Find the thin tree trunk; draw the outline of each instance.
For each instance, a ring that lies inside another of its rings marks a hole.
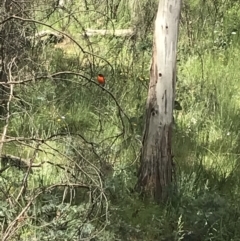
[[[3,84],[0,84],[0,119],[2,124],[1,126],[2,130],[0,144],[0,158],[3,150],[4,141],[7,134],[8,126],[12,114],[10,113],[14,87],[14,85],[6,84],[9,82],[16,81],[17,79],[21,79],[19,72],[23,73],[22,64],[26,59],[27,54],[29,49],[28,42],[26,37],[29,33],[30,29],[23,21],[16,22],[15,20],[10,18],[10,16],[16,15],[20,17],[24,17],[29,16],[29,9],[30,3],[28,3],[24,0],[12,1],[14,0],[5,0],[7,1],[0,0],[0,22],[3,22],[0,26],[0,82]],[[3,125],[4,121],[6,123]]]
[[[166,200],[167,196],[168,190],[172,182],[172,173],[173,169],[172,154],[172,128],[174,101],[176,77],[176,63],[177,45],[179,24],[181,4],[181,0],[160,0],[159,3],[157,17],[155,23],[155,28],[153,44],[153,52],[152,63],[150,73],[150,82],[146,110],[146,118],[141,159],[141,166],[139,172],[137,187],[141,192],[141,193],[154,198],[158,202]]]

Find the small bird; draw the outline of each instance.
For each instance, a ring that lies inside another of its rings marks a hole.
[[[105,85],[105,79],[104,75],[100,74],[98,74],[97,79],[98,83],[104,87]]]

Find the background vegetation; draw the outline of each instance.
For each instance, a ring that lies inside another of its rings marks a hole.
[[[35,38],[18,68],[12,75],[21,78],[24,83],[14,86],[14,96],[10,103],[10,115],[6,136],[3,141],[0,177],[0,218],[2,240],[119,240],[214,241],[240,241],[240,198],[239,157],[240,73],[239,69],[240,55],[239,35],[240,25],[240,10],[238,0],[183,0],[179,42],[178,61],[177,99],[181,104],[181,110],[175,110],[174,145],[175,179],[168,203],[158,206],[148,200],[143,200],[134,192],[139,164],[139,157],[150,66],[154,17],[157,10],[157,1],[136,1],[131,4],[127,0],[113,1],[77,1],[71,0],[59,5],[50,1],[32,4],[30,11],[32,16],[22,16],[32,37],[44,30],[58,31],[66,37],[60,43],[39,40]],[[88,29],[117,29],[134,28],[135,32],[133,36],[119,37],[110,35],[84,36]],[[9,161],[8,155],[18,157],[31,164],[23,167]],[[97,73],[105,74],[107,84],[104,91],[96,82]],[[2,130],[6,125],[4,119],[0,124]]]

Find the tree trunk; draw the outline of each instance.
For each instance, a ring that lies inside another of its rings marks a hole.
[[[14,85],[9,85],[8,82],[20,80],[25,76],[22,66],[26,61],[26,59],[29,59],[28,50],[30,50],[27,38],[26,38],[29,34],[30,30],[29,23],[24,23],[24,21],[14,21],[16,20],[9,17],[16,15],[19,17],[30,17],[29,11],[31,4],[26,2],[25,0],[20,0],[16,1],[10,0],[0,0],[0,23],[1,21],[0,30],[0,82],[3,82],[0,85],[0,118],[1,122],[0,126],[3,130],[1,135],[0,146],[0,156],[1,156],[3,148],[5,138],[7,134],[8,125],[10,121],[11,113],[10,114],[11,104],[13,95]],[[32,59],[29,62],[31,65],[33,61]],[[25,69],[30,69],[27,65]]]
[[[160,0],[159,3],[157,17],[155,23],[155,28],[153,44],[153,52],[152,63],[150,73],[150,82],[146,110],[146,118],[141,159],[141,166],[139,172],[137,187],[142,194],[152,197],[158,202],[166,200],[168,191],[172,181],[173,164],[172,159],[172,128],[174,101],[176,77],[176,65],[177,45],[179,24],[181,4],[181,0]]]

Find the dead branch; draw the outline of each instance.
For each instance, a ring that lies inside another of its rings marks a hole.
[[[103,29],[99,30],[93,29],[86,29],[86,32],[83,34],[87,36],[92,36],[103,35],[101,36],[110,35],[120,37],[130,37],[135,35],[135,31],[132,29],[127,29],[113,30],[109,30]]]
[[[0,156],[2,153],[4,140],[5,140],[7,133],[8,127],[10,120],[11,113],[10,112],[10,105],[12,100],[13,94],[14,85],[10,84],[9,92],[8,95],[8,99],[6,105],[5,123],[5,125],[4,125],[1,137],[0,148]],[[13,58],[13,59],[9,64],[9,71],[8,76],[9,74],[9,79],[10,83],[12,81],[12,77],[11,73],[12,65],[14,64],[15,60],[15,58]]]

